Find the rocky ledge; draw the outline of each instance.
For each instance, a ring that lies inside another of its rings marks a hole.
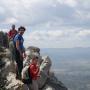
[[[29,59],[28,58],[30,59],[34,56],[32,55],[37,55],[39,56],[40,66],[40,77],[38,81],[39,89],[42,90],[68,90],[61,81],[58,80],[54,73],[54,71],[53,73],[50,69],[52,65],[52,61],[49,56],[41,56],[40,53],[40,49],[36,47],[31,47],[33,46],[29,47],[26,49],[27,56],[29,56],[25,59]],[[0,67],[0,74],[1,74],[0,76],[3,75],[4,80],[3,78],[4,83],[0,83],[0,85],[3,86],[3,87],[4,88],[0,87],[0,90],[28,90],[26,85],[23,83],[21,82],[23,81],[17,80],[15,78],[15,66],[13,61],[11,60],[10,59],[10,53],[8,49],[6,49],[4,53],[1,55],[4,56],[0,58],[0,65],[3,67]],[[45,61],[48,61],[48,64],[45,64]],[[1,82],[2,77],[0,77],[0,82]],[[48,73],[49,70],[49,75]],[[2,62],[4,63],[1,63]]]

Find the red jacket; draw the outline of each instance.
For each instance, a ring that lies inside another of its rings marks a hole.
[[[31,76],[33,80],[37,80],[38,75],[39,71],[39,67],[35,66],[37,65],[32,63],[31,64],[29,68]]]
[[[11,40],[17,33],[17,31],[15,30],[11,30],[8,32],[8,36]]]

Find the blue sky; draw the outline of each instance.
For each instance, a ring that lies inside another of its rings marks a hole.
[[[90,47],[90,8],[90,0],[0,0],[0,26],[1,30],[8,32],[12,24],[15,24],[17,29],[20,25],[26,26],[27,30],[24,35],[25,41],[24,45],[26,47],[31,45],[40,47],[41,48],[63,48],[82,47]]]

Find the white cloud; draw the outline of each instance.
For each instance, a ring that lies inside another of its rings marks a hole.
[[[77,35],[81,37],[88,37],[89,36],[90,38],[90,30],[81,30],[83,31],[79,31]]]
[[[60,4],[64,4],[68,5],[72,7],[75,7],[77,4],[77,0],[57,0]]]
[[[3,7],[0,7],[0,14],[6,13],[5,12],[5,11]]]
[[[79,46],[84,47],[88,47],[90,44],[87,39],[86,37],[89,35],[90,37],[90,31],[88,30],[83,30],[82,32],[82,29],[77,29],[77,28],[75,29],[71,30],[73,29],[66,30],[68,29],[56,30],[57,31],[52,30],[46,31],[48,30],[42,30],[44,31],[41,30],[37,31],[39,30],[32,31],[29,33],[28,33],[27,37],[25,34],[25,46],[34,45],[40,47],[49,47],[54,48],[58,48],[62,47],[60,48],[69,47],[76,47],[74,46],[79,47],[77,46],[81,47]],[[27,42],[29,43],[26,43]]]
[[[33,44],[40,46],[47,47],[74,47],[78,45],[81,46],[90,46],[89,39],[88,37],[85,43],[87,44],[83,44],[83,37],[85,37],[89,36],[90,26],[90,6],[90,0],[13,0],[0,0],[0,28],[5,28],[14,23],[17,25],[15,26],[23,25],[28,27],[28,30],[33,29],[28,33],[27,31],[25,35],[24,35],[26,42],[25,43],[29,45],[31,43],[27,42],[30,40]],[[48,44],[44,44],[47,43],[48,41]],[[30,33],[30,37],[29,34],[29,33]],[[37,43],[35,42],[38,41]],[[55,42],[54,44],[52,43]],[[88,27],[88,31],[87,29]]]
[[[38,31],[34,31],[29,34],[29,38],[28,36],[26,37],[24,37],[32,41],[34,40],[35,41],[44,41],[42,40],[47,41],[52,40],[50,41],[56,40],[60,40],[61,38],[65,38],[67,35],[67,33],[63,31],[58,30],[54,31],[51,30],[47,31],[43,30],[45,31],[39,31],[41,30]]]
[[[30,26],[29,25],[33,26],[33,25],[35,26],[41,23],[43,23],[54,20],[57,18],[61,18],[64,26],[67,24],[71,26],[71,25],[75,26],[77,24],[75,23],[79,24],[78,22],[81,20],[86,18],[87,19],[86,17],[89,17],[89,11],[87,16],[87,12],[86,15],[85,12],[84,8],[85,9],[88,6],[89,1],[87,0],[88,1],[74,0],[48,0],[50,1],[46,0],[45,1],[43,0],[17,0],[11,1],[13,0],[7,0],[7,3],[6,0],[2,0],[4,1],[1,1],[0,6],[1,4],[1,12],[5,14],[2,15],[2,17],[4,17],[3,21],[1,22],[3,22],[10,17],[14,18],[20,22],[17,22],[17,24],[23,23],[21,24],[26,25]],[[85,25],[86,21],[87,20],[84,20],[82,24],[84,23]],[[76,11],[78,11],[76,10],[80,11],[80,13],[79,15]],[[87,5],[83,5],[85,2]],[[81,16],[85,16],[82,19]],[[8,22],[9,25],[12,22]],[[81,11],[84,12],[82,13],[81,12]],[[76,16],[74,15],[75,13],[76,15]],[[56,23],[58,23],[57,20]],[[88,3],[86,3],[87,1]],[[83,9],[83,11],[81,10]],[[85,14],[85,15],[84,15],[82,14]],[[54,6],[56,7],[53,7]],[[80,18],[79,16],[80,15]],[[61,24],[62,26],[62,23]]]
[[[7,24],[9,23],[10,24],[14,24],[18,22],[18,20],[14,18],[10,17],[11,18],[5,18],[7,19],[3,22]]]

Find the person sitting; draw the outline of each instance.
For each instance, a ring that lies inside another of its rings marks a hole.
[[[29,66],[24,67],[22,71],[22,79],[25,84],[27,84],[27,85],[29,89],[29,90],[33,89],[31,90],[38,90],[38,83],[37,82],[39,75],[40,77],[39,72],[38,59],[37,55],[36,57],[35,55],[32,59],[31,64],[30,62]],[[25,79],[27,79],[26,76],[26,72],[28,72],[28,77],[31,78],[27,80],[33,79],[29,82],[25,82]]]

